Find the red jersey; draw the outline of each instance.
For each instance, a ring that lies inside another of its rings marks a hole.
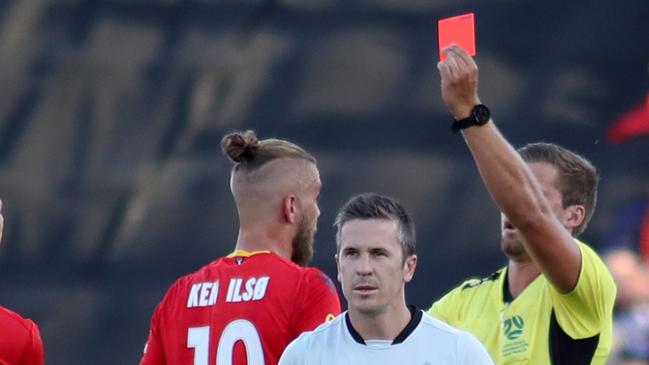
[[[44,350],[38,326],[33,321],[23,318],[18,314],[5,308],[0,306],[0,364],[5,365],[40,365],[44,364]]]
[[[303,332],[311,330],[341,312],[340,301],[331,280],[322,272],[314,268],[303,268],[292,262],[267,251],[251,253],[238,251],[231,255],[212,262],[196,272],[180,278],[171,287],[153,314],[148,341],[140,365],[164,364],[225,365],[275,365],[288,344]]]

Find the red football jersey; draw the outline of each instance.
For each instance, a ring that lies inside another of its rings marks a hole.
[[[302,332],[311,330],[328,319],[340,314],[340,301],[331,280],[322,272],[314,268],[303,268],[270,252],[247,253],[239,251],[232,255],[216,260],[197,271],[181,278],[174,283],[154,312],[147,344],[140,365],[164,364],[225,365],[273,365],[277,363],[285,347]]]
[[[23,318],[18,314],[5,308],[0,306],[0,364],[5,365],[40,365],[44,364],[44,350],[38,326],[33,321]]]

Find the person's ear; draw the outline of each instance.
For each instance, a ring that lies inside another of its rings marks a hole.
[[[405,260],[403,269],[404,271],[404,282],[409,282],[413,279],[418,259],[416,255],[411,255]]]
[[[340,284],[341,282],[341,272],[340,268],[339,255],[337,254],[335,254],[335,259],[337,270],[337,279]]]
[[[572,231],[577,227],[582,224],[585,218],[586,212],[586,208],[582,205],[569,205],[565,210],[564,217],[564,221],[563,223],[565,227]]]
[[[293,224],[298,221],[298,214],[297,199],[294,194],[290,194],[283,198],[282,203],[282,208],[284,217],[287,222]]]

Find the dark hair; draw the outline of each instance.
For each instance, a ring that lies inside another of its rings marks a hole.
[[[415,225],[413,220],[403,207],[400,202],[392,198],[374,193],[365,193],[354,196],[341,207],[336,217],[334,225],[337,229],[336,237],[337,249],[337,253],[340,249],[341,230],[344,224],[350,220],[359,219],[363,220],[374,219],[385,219],[394,221],[398,224],[397,229],[397,236],[402,248],[403,260],[410,256],[415,254]]]
[[[583,232],[592,217],[597,201],[597,193],[599,178],[596,168],[585,158],[573,152],[555,144],[549,143],[532,143],[517,149],[521,156],[527,163],[536,162],[542,162],[547,163],[555,167],[558,173],[555,187],[561,194],[563,208],[573,205],[582,205],[585,209],[585,216],[583,222],[573,230],[572,234],[576,237]]]
[[[289,158],[302,159],[316,164],[316,159],[302,148],[291,142],[284,140],[272,138],[262,140],[258,140],[255,132],[251,130],[241,132],[233,132],[224,136],[221,141],[221,149],[235,164],[232,171],[251,171],[256,169],[273,160],[281,158]]]

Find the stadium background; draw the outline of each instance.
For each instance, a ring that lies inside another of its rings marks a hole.
[[[256,129],[261,137],[280,136],[301,144],[318,156],[323,183],[315,264],[335,278],[333,217],[338,207],[355,192],[374,191],[401,198],[417,220],[419,264],[415,280],[408,287],[409,301],[423,307],[470,274],[487,274],[505,262],[499,250],[499,216],[482,185],[461,137],[449,134],[450,119],[441,102],[436,67],[436,19],[473,10],[477,15],[478,62],[481,69],[481,95],[506,136],[517,146],[530,141],[554,141],[586,155],[600,167],[602,178],[599,209],[584,237],[596,245],[615,210],[645,192],[649,183],[649,135],[632,138],[619,145],[606,142],[605,132],[615,119],[643,101],[648,89],[649,34],[647,0],[609,1],[454,1],[376,0],[354,1],[314,0],[305,1],[57,0],[3,0],[0,5],[0,188],[6,222],[4,242],[0,251],[0,303],[38,321],[41,328],[49,364],[127,364],[139,361],[152,310],[173,280],[230,251],[236,238],[237,216],[228,188],[229,163],[217,147],[222,134],[233,129]]]

